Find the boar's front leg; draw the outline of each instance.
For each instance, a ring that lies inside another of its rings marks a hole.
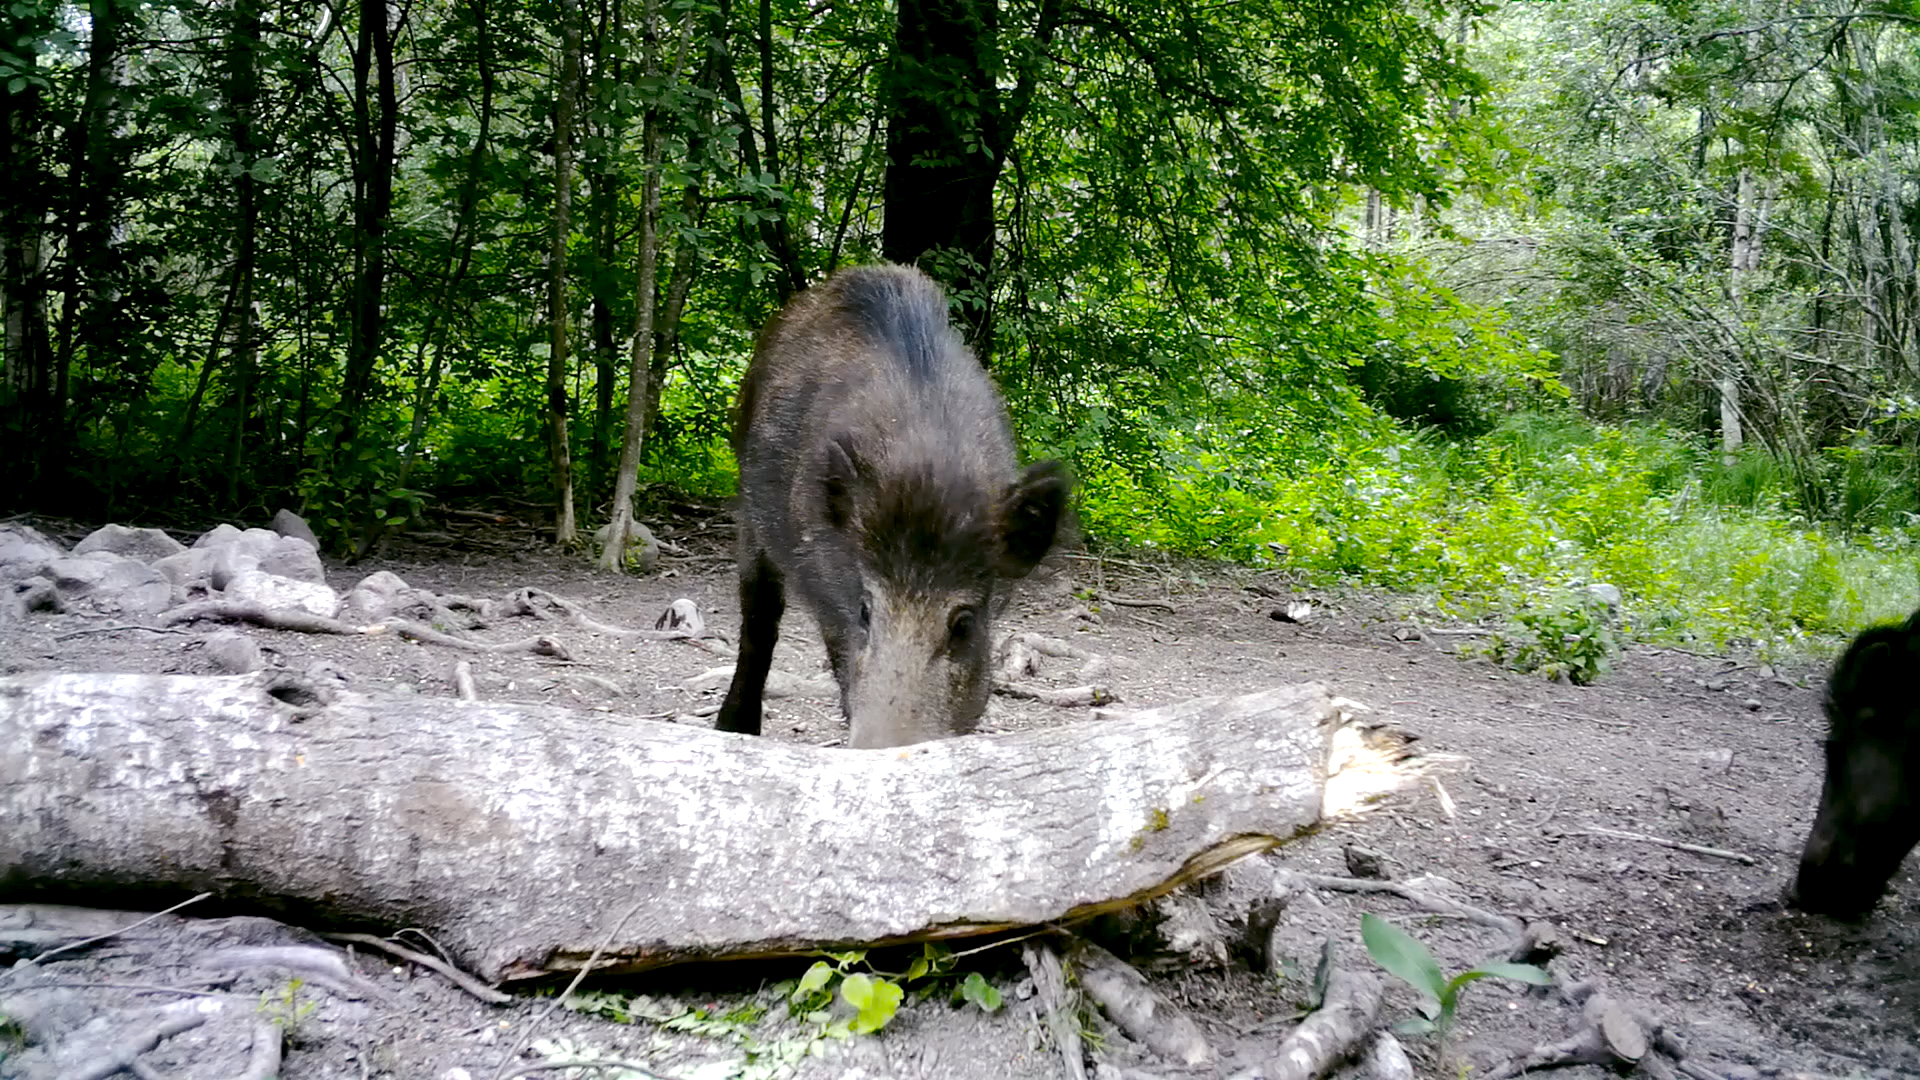
[[[742,623],[735,672],[716,724],[717,730],[758,735],[762,727],[762,699],[785,605],[783,582],[763,550],[753,550],[742,557],[740,588]]]

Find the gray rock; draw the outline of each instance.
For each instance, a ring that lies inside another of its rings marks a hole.
[[[15,525],[0,526],[0,580],[42,576],[49,565],[66,555],[59,545],[30,527]]]
[[[199,547],[186,549],[175,555],[158,560],[150,564],[152,568],[166,576],[178,589],[184,590],[196,584],[209,585],[215,560],[214,551]]]
[[[1589,596],[1603,604],[1611,610],[1619,607],[1623,599],[1621,591],[1615,586],[1605,583],[1594,583],[1586,586],[1586,591]]]
[[[63,599],[70,600],[90,596],[106,576],[114,562],[120,561],[120,557],[109,554],[105,558],[93,557],[66,557],[54,561],[45,568],[45,575],[51,579]]]
[[[633,521],[624,553],[626,563],[640,573],[651,573],[659,564],[661,553],[660,545],[649,528],[639,521]],[[597,529],[594,535],[595,543],[604,551],[612,526],[608,524]]]
[[[197,539],[191,547],[198,548],[214,548],[230,545],[242,536],[240,529],[228,524],[219,524]]]
[[[173,585],[164,574],[133,558],[126,558],[109,565],[107,572],[98,583],[93,598],[95,605],[102,608],[112,607],[127,615],[139,616],[154,615],[167,609],[172,603]]]
[[[250,636],[231,630],[222,630],[211,635],[205,640],[204,653],[215,670],[223,674],[248,674],[259,670],[265,666],[263,654],[257,643]]]
[[[279,536],[271,551],[260,556],[258,567],[263,571],[285,577],[317,584],[326,584],[325,572],[315,546],[308,541],[296,536]]]
[[[291,537],[303,540],[317,552],[319,546],[317,537],[308,524],[301,516],[287,509],[282,509],[275,514],[269,526],[276,533],[284,537]]]
[[[210,553],[210,567],[209,580],[215,590],[226,590],[236,576],[244,572],[259,571],[260,557],[244,544],[237,541],[208,549]]]
[[[108,523],[79,542],[73,550],[73,555],[85,555],[100,551],[109,552],[149,563],[185,550],[185,546],[163,531],[155,528],[134,528]]]
[[[9,596],[5,602],[0,604],[0,616],[18,617],[41,612],[57,614],[66,609],[52,581],[42,576],[33,576],[14,581],[8,588]]]
[[[329,586],[272,575],[252,568],[234,575],[223,591],[226,598],[235,601],[257,603],[270,609],[301,610],[322,617],[332,617],[339,608],[339,597]]]
[[[340,613],[341,620],[357,625],[376,623],[390,617],[411,601],[414,590],[398,576],[388,571],[377,571],[356,584],[344,599]]]

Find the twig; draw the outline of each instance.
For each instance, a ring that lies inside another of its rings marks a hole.
[[[103,941],[131,931],[148,923],[212,896],[213,892],[203,892],[173,906],[142,918],[126,926],[56,948],[20,962],[4,976],[0,976],[0,983],[9,977],[44,963],[53,956]]]
[[[1097,592],[1091,594],[1096,601],[1123,608],[1149,608],[1163,610],[1171,615],[1178,615],[1178,609],[1170,602],[1120,597]]]
[[[572,1061],[542,1063],[523,1067],[511,1073],[504,1074],[497,1080],[509,1080],[542,1072],[576,1068],[601,1070],[608,1069],[622,1069],[636,1074],[643,1080],[668,1080],[659,1074],[652,1072],[644,1065],[620,1059],[589,1059]]]
[[[1120,700],[1109,688],[1099,685],[1090,685],[1059,689],[1021,684],[995,682],[993,692],[1018,699],[1033,700],[1054,707],[1104,706]]]
[[[624,926],[646,901],[644,899],[635,903],[610,929],[563,991],[552,1000],[528,1025],[503,1059],[500,1067],[495,1074],[495,1080],[509,1080],[509,1075],[522,1075],[518,1073],[509,1074],[513,1059],[523,1048],[533,1032],[558,1007],[566,1000],[591,971],[598,958]]]
[[[1062,1058],[1069,1080],[1086,1080],[1085,1055],[1078,1021],[1073,1014],[1077,1011],[1072,1004],[1072,993],[1067,986],[1060,958],[1049,943],[1029,942],[1023,949],[1023,958],[1033,980],[1049,1032]]]
[[[118,624],[102,627],[90,627],[55,635],[53,641],[63,641],[91,634],[108,633],[133,630],[159,634],[186,634],[190,632],[170,627],[152,627],[135,624]]]
[[[331,940],[357,943],[377,949],[395,957],[437,972],[473,997],[490,1004],[501,1005],[513,1003],[516,997],[488,986],[475,977],[436,957],[409,949],[374,935],[361,933],[328,933],[321,935]]]
[[[424,643],[483,653],[526,653],[570,660],[572,655],[561,643],[544,635],[515,642],[493,643],[480,642],[454,636],[403,620],[392,619],[365,629],[370,635],[389,630],[399,636]]]
[[[1743,853],[1677,841],[1660,837],[1590,826],[1573,832],[1629,841],[1647,843],[1696,854],[1735,861],[1744,865],[1756,865],[1758,858]]]
[[[1387,893],[1399,896],[1426,910],[1453,915],[1517,936],[1524,933],[1524,926],[1519,920],[1423,891],[1401,882],[1318,875],[1286,870],[1284,878],[1313,888],[1360,893]]]
[[[1350,1054],[1371,1029],[1382,1005],[1382,987],[1377,977],[1337,966],[1329,975],[1323,1003],[1291,1032],[1262,1070],[1268,1080],[1312,1080],[1325,1075]]]

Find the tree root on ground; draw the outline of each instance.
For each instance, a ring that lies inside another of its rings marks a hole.
[[[319,616],[303,610],[273,608],[254,602],[207,600],[188,603],[162,613],[159,617],[162,626],[171,626],[186,622],[204,620],[255,625],[263,628],[305,633],[352,635],[363,633],[363,629],[329,617]]]
[[[205,1024],[210,1017],[202,1001],[187,1001],[164,1007],[160,1019],[115,1042],[99,1055],[67,1069],[60,1074],[60,1080],[104,1080],[123,1071],[132,1071],[141,1076],[153,1075],[150,1069],[138,1060],[140,1056],[153,1050],[165,1039]]]

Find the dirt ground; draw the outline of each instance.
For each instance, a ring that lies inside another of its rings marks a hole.
[[[1784,910],[1777,899],[1791,875],[1820,791],[1821,673],[1635,646],[1597,686],[1576,689],[1453,655],[1473,634],[1390,597],[1296,591],[1282,574],[1072,555],[1023,591],[997,626],[1041,631],[1114,659],[1109,682],[1128,708],[1317,680],[1418,740],[1424,779],[1267,857],[1288,868],[1343,875],[1348,844],[1382,851],[1395,879],[1434,875],[1458,901],[1556,925],[1568,948],[1552,967],[1560,979],[1591,978],[1682,1032],[1694,1061],[1729,1079],[1798,1073],[1920,1078],[1920,888],[1910,859],[1884,903],[1862,923],[1846,924]],[[746,1076],[1062,1076],[1015,945],[967,959],[1006,995],[1000,1012],[912,999],[883,1033],[806,1049],[806,1033],[768,987],[800,970],[787,964],[674,969],[599,989],[643,992],[653,1018],[626,1023],[561,1011],[541,1019],[542,998],[496,1008],[466,998],[437,977],[358,952],[353,961],[382,991],[357,1001],[325,993],[295,1027],[283,1077],[492,1077],[515,1044],[628,1060],[675,1080]],[[465,655],[388,638],[345,638],[250,630],[275,665],[297,670],[324,660],[347,672],[362,691],[451,696],[454,662],[470,658],[481,696],[709,723],[717,692],[682,686],[725,661],[682,642],[632,642],[553,624],[574,659]],[[683,551],[646,578],[605,574],[501,524],[392,543],[380,559],[326,568],[336,590],[384,568],[417,587],[482,598],[533,585],[577,602],[602,621],[648,627],[670,601],[685,596],[730,636],[737,616],[725,516],[686,509],[660,532]],[[1474,923],[1420,913],[1394,897],[1314,891],[1290,901],[1274,934],[1283,976],[1182,960],[1153,967],[1155,984],[1190,1011],[1223,1054],[1214,1076],[1233,1076],[1270,1054],[1302,999],[1324,941],[1334,939],[1342,963],[1372,968],[1358,940],[1363,910],[1387,917],[1425,942],[1450,972],[1483,960],[1503,943]],[[206,673],[203,624],[183,634],[97,630],[111,619],[58,614],[0,626],[0,673],[40,670]],[[1578,1028],[1577,1010],[1553,996],[1488,979],[1469,988],[1444,1072],[1428,1039],[1407,1040],[1424,1075],[1467,1075]],[[47,967],[68,984],[164,984],[190,976],[133,938]],[[830,745],[845,735],[833,699],[770,700],[768,735]],[[984,725],[991,732],[1062,723],[1088,712],[995,696]],[[1103,1075],[1191,1075],[1157,1062],[1094,1020]],[[790,612],[775,667],[806,676],[825,670],[817,633],[803,614]],[[1585,831],[1599,827],[1750,854],[1753,865]],[[1268,615],[1293,598],[1313,602],[1314,616],[1298,625]],[[534,632],[523,618],[472,632],[502,641]],[[1413,993],[1390,980],[1387,1013],[1412,1015]],[[246,978],[224,988],[254,996],[281,983]],[[122,1002],[136,992],[101,987],[89,1002]],[[36,523],[69,545],[85,532]],[[165,1076],[173,1072],[165,1048],[148,1059]],[[1045,674],[1059,686],[1072,682],[1071,665]],[[1113,598],[1158,601],[1161,607],[1120,606]],[[1600,1077],[1585,1065],[1557,1075]]]

